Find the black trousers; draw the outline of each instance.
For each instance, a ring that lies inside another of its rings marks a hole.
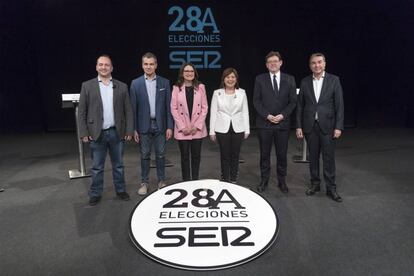
[[[320,129],[318,122],[315,122],[314,126],[310,133],[304,134],[308,144],[309,152],[311,183],[313,185],[320,185],[321,181],[320,176],[320,168],[319,163],[320,155],[322,152],[323,168],[323,174],[327,190],[336,191],[335,176],[335,140],[333,137],[333,133],[324,134]]]
[[[235,133],[231,125],[229,131],[226,133],[220,133],[216,132],[217,141],[218,141],[220,149],[221,163],[221,177],[223,181],[231,182],[235,182],[237,181],[239,166],[239,158],[242,141],[244,137],[244,132],[240,133]]]
[[[201,153],[202,139],[195,139],[191,140],[179,140],[178,142],[181,155],[181,161],[182,177],[183,181],[198,180],[199,178],[200,157]],[[190,155],[191,157],[191,171],[190,168]]]
[[[271,157],[272,145],[275,144],[276,152],[276,157],[277,165],[276,167],[278,183],[279,185],[286,184],[287,164],[287,153],[289,133],[288,129],[284,130],[274,129],[265,129],[261,128],[263,129],[258,129],[258,133],[260,148],[260,161],[261,179],[261,183],[267,185],[270,175],[270,161]]]

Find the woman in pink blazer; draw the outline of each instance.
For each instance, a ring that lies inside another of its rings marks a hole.
[[[181,155],[181,164],[183,181],[195,180],[199,179],[199,171],[202,139],[207,136],[207,130],[205,121],[208,111],[208,106],[205,88],[203,84],[198,81],[198,74],[193,64],[189,63],[184,63],[181,67],[176,85],[173,86],[171,104],[171,112],[175,122],[174,133],[174,137],[178,142]],[[191,171],[190,168],[190,154],[191,156]]]

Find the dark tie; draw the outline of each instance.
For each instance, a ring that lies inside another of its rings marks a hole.
[[[278,95],[279,91],[276,78],[276,76],[274,73],[273,78],[273,88],[276,95]]]

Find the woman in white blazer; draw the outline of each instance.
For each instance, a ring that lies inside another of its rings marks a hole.
[[[247,97],[245,90],[239,88],[238,81],[238,74],[235,68],[228,68],[223,71],[220,88],[214,92],[210,107],[210,139],[215,142],[217,140],[220,147],[221,163],[221,180],[236,184],[238,175],[239,157],[242,140],[247,138],[250,134],[249,115]]]

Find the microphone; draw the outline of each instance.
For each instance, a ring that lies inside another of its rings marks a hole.
[[[112,88],[115,89],[117,87],[116,84],[115,85],[114,83]]]

